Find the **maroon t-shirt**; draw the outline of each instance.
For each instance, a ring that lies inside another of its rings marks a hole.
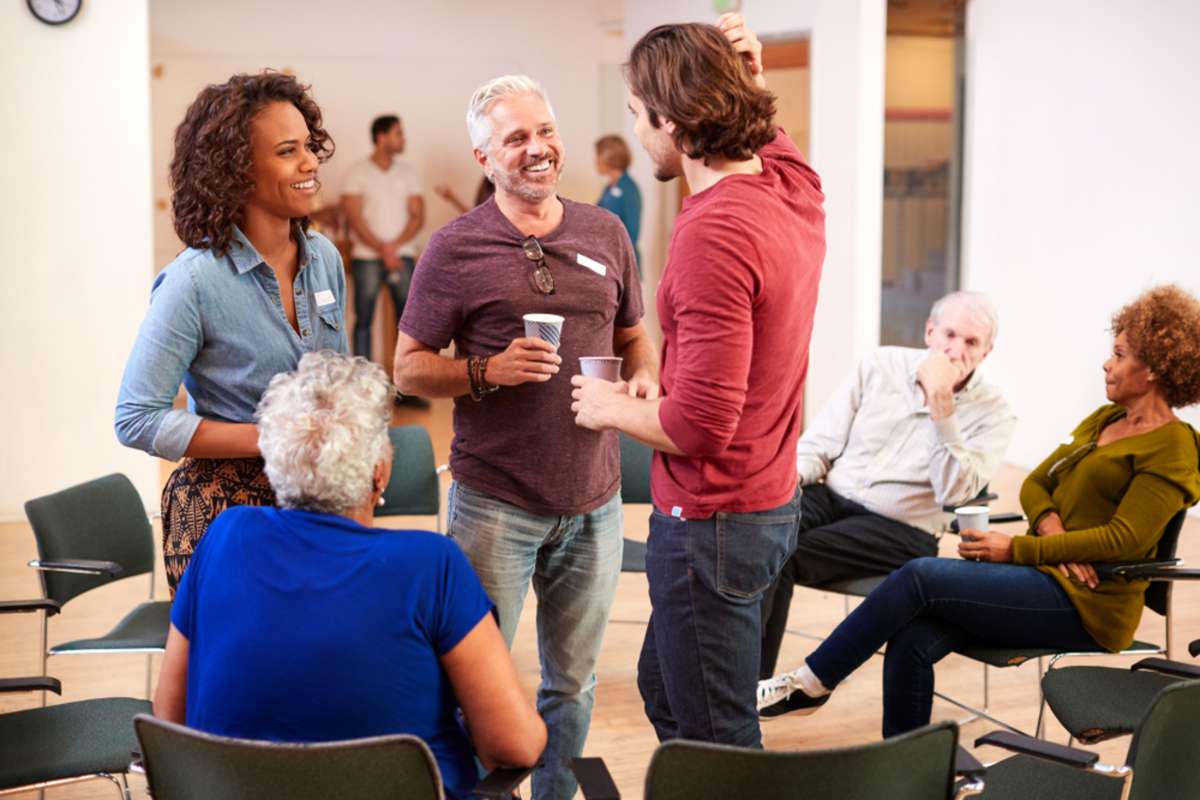
[[[399,328],[425,345],[440,349],[454,341],[457,356],[498,354],[524,333],[524,313],[553,313],[564,317],[559,354],[564,359],[559,372],[547,382],[505,387],[477,402],[466,396],[455,397],[451,466],[455,479],[474,489],[489,493],[534,514],[571,515],[589,512],[610,500],[619,487],[619,449],[615,432],[596,433],[576,426],[571,410],[571,377],[578,373],[580,356],[613,356],[614,327],[633,327],[642,318],[643,306],[632,245],[619,218],[604,209],[563,199],[564,218],[556,229],[540,240],[556,287],[553,295],[543,295],[533,282],[534,265],[522,252],[523,234],[502,214],[493,198],[435,232],[418,262]]]
[[[659,419],[667,435],[687,456],[656,454],[651,471],[654,505],[667,514],[678,510],[685,518],[706,518],[719,511],[748,512],[778,508],[793,497],[797,484],[796,447],[801,428],[801,402],[820,273],[825,251],[823,199],[819,178],[781,130],[773,141],[758,152],[764,166],[760,175],[733,175],[686,199],[677,218],[656,302],[664,334]]]

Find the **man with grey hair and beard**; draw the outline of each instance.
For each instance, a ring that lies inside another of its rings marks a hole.
[[[641,289],[632,245],[619,219],[603,209],[556,195],[565,152],[546,93],[527,76],[502,76],[481,86],[470,100],[466,119],[475,158],[496,189],[494,197],[434,233],[416,268],[408,302],[400,323],[394,370],[395,384],[404,394],[454,398],[454,435],[450,461],[454,478],[449,497],[449,532],[467,555],[496,606],[503,635],[510,647],[530,582],[538,598],[537,625],[542,677],[536,704],[549,730],[549,742],[533,781],[533,796],[542,800],[569,800],[577,789],[568,761],[581,754],[591,717],[597,660],[620,569],[623,529],[619,492],[619,452],[616,432],[591,432],[573,424],[570,377],[578,372],[580,356],[622,357],[621,383],[632,396],[657,397],[657,356],[643,324]],[[563,317],[559,342],[526,336],[522,317],[533,312]],[[453,341],[453,356],[439,353]]]
[[[993,305],[982,292],[956,291],[936,301],[925,326],[925,348],[882,347],[866,356],[807,428],[797,444],[799,481],[803,489],[799,545],[762,601],[763,636],[759,678],[772,676],[785,630],[794,584],[817,587],[840,581],[889,573],[913,558],[938,555],[937,539],[949,520],[942,506],[966,504],[988,484],[1001,462],[1014,431],[1016,419],[997,387],[984,380],[977,368],[992,349],[999,325]],[[759,686],[759,716],[770,717],[789,711],[786,700],[770,705],[769,680]]]

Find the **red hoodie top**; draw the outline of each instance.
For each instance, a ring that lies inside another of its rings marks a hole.
[[[759,175],[732,175],[686,199],[677,218],[657,296],[657,308],[664,334],[659,419],[665,432],[686,455],[655,454],[652,471],[652,497],[660,512],[704,519],[719,511],[750,512],[780,507],[792,498],[797,488],[796,445],[801,429],[801,402],[820,273],[825,251],[823,199],[819,179],[781,129],[773,141],[758,151],[764,167]]]

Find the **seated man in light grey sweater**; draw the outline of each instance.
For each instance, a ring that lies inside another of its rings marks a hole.
[[[773,588],[764,594],[762,609],[763,631],[760,678],[768,678],[774,673],[795,584],[819,587],[837,581],[887,574],[913,558],[937,555],[937,539],[949,520],[942,506],[966,504],[985,487],[1000,464],[1017,422],[998,388],[984,381],[976,368],[992,350],[997,330],[997,315],[991,302],[981,293],[960,290],[935,302],[924,330],[927,349],[882,347],[866,356],[846,382],[836,391],[798,442],[798,474],[803,490],[801,527],[797,547]]]

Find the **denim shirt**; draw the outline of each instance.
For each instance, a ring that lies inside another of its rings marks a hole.
[[[169,460],[181,459],[202,419],[252,424],[257,403],[274,374],[295,370],[303,353],[326,349],[347,352],[348,346],[344,325],[345,281],[340,254],[329,240],[314,232],[300,238],[294,293],[299,333],[288,323],[274,272],[240,230],[236,229],[229,252],[222,257],[207,249],[187,248],[156,276],[152,286],[149,307],[123,374],[116,410],[115,427],[119,442]],[[188,392],[188,410],[171,408],[181,381]]]

